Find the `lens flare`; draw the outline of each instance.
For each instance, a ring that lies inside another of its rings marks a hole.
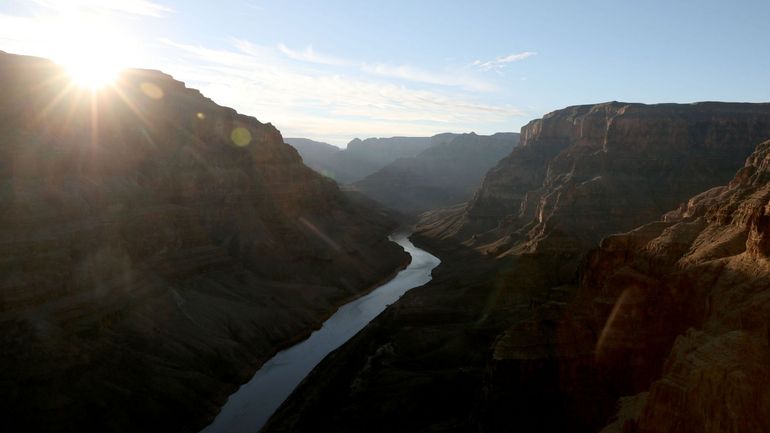
[[[244,147],[248,145],[252,140],[252,136],[249,130],[245,128],[241,127],[237,127],[232,130],[230,137],[234,144],[240,147]]]
[[[142,82],[139,87],[143,94],[152,99],[157,100],[163,98],[164,94],[163,90],[157,85],[153,83],[149,82]]]

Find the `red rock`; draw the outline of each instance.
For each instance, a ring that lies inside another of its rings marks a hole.
[[[613,338],[598,341],[597,352],[600,361],[612,365],[620,377],[632,367],[640,370],[646,379],[635,384],[637,390],[649,389],[640,411],[631,418],[637,432],[737,432],[770,430],[770,395],[767,390],[770,373],[770,348],[768,344],[768,319],[770,315],[770,269],[767,262],[766,227],[766,208],[770,199],[770,179],[767,165],[770,142],[761,143],[729,185],[708,191],[691,199],[677,211],[666,214],[666,223],[659,223],[656,233],[640,238],[637,230],[604,242],[601,249],[593,253],[579,294],[584,300],[608,290],[618,310],[625,311],[624,317],[597,315],[596,319]],[[648,294],[638,300],[635,308],[649,312],[647,317],[634,316],[620,294],[635,288],[629,281],[619,280],[619,276],[630,272],[656,282],[647,287]],[[632,366],[628,359],[646,359],[642,366]],[[622,263],[612,257],[624,256]]]

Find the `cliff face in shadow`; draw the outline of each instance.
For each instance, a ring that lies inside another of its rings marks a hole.
[[[429,137],[402,137],[354,139],[349,142],[346,148],[339,149],[326,143],[300,138],[286,138],[285,141],[295,147],[300,153],[304,161],[308,166],[341,184],[347,184],[357,182],[400,158],[409,158],[417,155],[429,147],[449,142],[457,134],[444,133]]]
[[[409,258],[386,237],[394,225],[389,219],[344,197],[334,183],[304,166],[300,157],[273,126],[220,106],[167,75],[155,71],[129,70],[112,86],[94,92],[74,87],[60,68],[46,60],[0,53],[0,348],[1,410],[5,425],[15,431],[197,431],[211,419],[228,394],[276,350],[309,333],[340,304],[385,279]]]
[[[522,144],[489,173],[470,204],[426,213],[415,240],[443,260],[429,285],[414,289],[319,366],[267,425],[264,431],[357,431],[366,426],[371,431],[595,432],[601,430],[617,412],[618,398],[624,395],[619,422],[606,428],[627,431],[679,431],[683,425],[704,426],[693,422],[698,411],[723,409],[712,421],[766,429],[756,416],[767,412],[756,387],[743,378],[759,378],[767,342],[762,333],[731,335],[708,350],[697,348],[709,338],[694,330],[668,360],[660,384],[641,395],[663,372],[660,368],[678,334],[703,321],[704,311],[712,311],[715,300],[682,305],[695,287],[708,287],[703,280],[685,281],[675,290],[660,292],[652,264],[640,260],[636,274],[621,266],[636,255],[622,242],[605,241],[606,252],[586,255],[603,237],[653,221],[693,195],[729,181],[757,144],[770,136],[770,104],[738,104],[718,103],[645,105],[612,103],[558,110],[522,128]],[[742,347],[749,349],[744,372],[731,379],[730,395],[722,394],[720,378],[741,356],[723,349]],[[703,225],[664,241],[677,251],[687,252]],[[741,242],[714,232],[717,253],[731,255]],[[699,366],[711,356],[717,357],[712,377],[701,380]],[[692,399],[683,378],[701,386],[702,399]],[[749,421],[741,425],[724,407],[736,407]],[[685,413],[667,425],[664,420],[674,409]],[[606,318],[612,316],[616,324],[603,334]],[[713,273],[695,272],[691,276],[708,280]],[[763,330],[762,319],[744,322]],[[736,397],[729,406],[721,405],[722,397]],[[646,240],[641,245],[662,233],[654,231]]]
[[[462,203],[471,198],[479,186],[486,172],[505,156],[519,143],[519,133],[500,133],[489,136],[483,136],[471,133],[456,136],[450,141],[433,145],[414,157],[400,158],[374,173],[353,184],[356,189],[386,206],[407,215],[415,216],[425,211]]]
[[[770,375],[770,345],[767,337],[770,312],[770,279],[767,206],[770,201],[770,141],[760,145],[730,183],[695,196],[677,210],[666,214],[664,220],[643,226],[633,231],[608,237],[588,259],[577,298],[582,316],[573,316],[573,326],[591,327],[597,337],[593,342],[596,360],[611,380],[628,384],[630,396],[619,401],[623,410],[605,432],[721,432],[770,431],[770,397],[767,392]]]

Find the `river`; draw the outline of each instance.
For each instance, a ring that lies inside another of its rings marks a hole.
[[[344,305],[307,339],[278,353],[261,367],[250,381],[243,385],[230,396],[213,423],[204,429],[201,433],[256,433],[297,386],[325,356],[346,342],[391,304],[409,290],[431,281],[431,271],[441,262],[438,258],[414,246],[408,239],[408,233],[391,235],[392,240],[404,248],[412,257],[411,263],[391,280],[364,296]]]

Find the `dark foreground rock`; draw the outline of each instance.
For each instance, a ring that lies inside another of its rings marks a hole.
[[[390,219],[345,197],[333,182],[309,169],[273,126],[218,105],[162,72],[142,70],[127,70],[113,86],[94,92],[74,87],[60,68],[46,60],[0,53],[0,383],[0,413],[5,431],[196,431],[205,426],[229,394],[277,350],[305,336],[342,303],[391,276],[409,257],[386,237],[393,225]]]
[[[707,266],[722,266],[723,258],[760,248],[764,198],[753,201],[757,231],[745,224],[744,235],[733,236],[727,226],[710,226],[695,214],[640,229],[639,234],[604,241],[601,251],[585,256],[603,237],[653,221],[697,193],[728,182],[758,143],[770,137],[770,104],[730,104],[652,105],[610,103],[556,111],[522,128],[522,144],[488,174],[475,198],[467,205],[426,214],[416,240],[443,260],[430,283],[411,292],[320,365],[271,420],[264,431],[351,431],[534,432],[599,432],[621,408],[619,421],[607,428],[616,431],[765,431],[766,394],[761,391],[767,346],[766,321],[760,308],[745,302],[763,286],[762,279],[695,268],[685,280],[678,280],[679,256],[704,244],[699,261],[715,260]],[[722,195],[712,196],[713,218],[743,215]],[[708,315],[732,320],[733,327],[716,328],[720,339],[709,340],[708,329],[698,330]],[[715,278],[723,278],[724,292],[714,298],[692,292],[708,291]],[[679,282],[668,287],[659,283],[665,275]],[[649,244],[650,256],[633,252]],[[668,231],[672,224],[682,224],[680,232]],[[740,296],[730,291],[738,284]],[[662,234],[663,241],[648,243]]]
[[[621,404],[634,410],[622,411],[606,432],[770,432],[770,341],[767,336],[770,313],[770,255],[768,205],[770,201],[770,141],[760,145],[730,183],[695,196],[677,210],[666,214],[664,220],[643,226],[633,231],[609,237],[590,255],[576,301],[582,305],[582,325],[595,329],[594,354],[598,365],[605,366],[613,381],[628,383],[629,396],[621,400]]]

